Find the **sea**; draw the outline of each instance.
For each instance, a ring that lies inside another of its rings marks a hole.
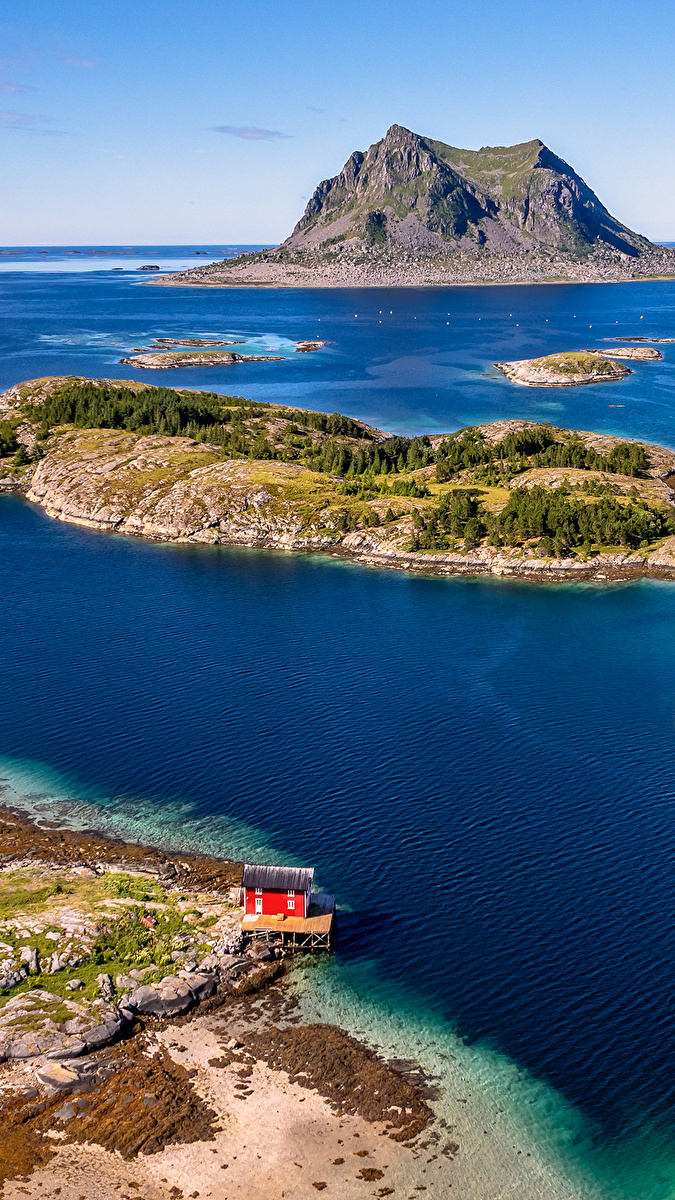
[[[297,976],[305,1019],[336,1022],[392,1059],[419,1062],[431,1080],[439,1144],[429,1148],[427,1195],[474,1200],[669,1200],[675,1192],[675,585],[668,582],[530,584],[499,579],[444,579],[362,566],[326,555],[156,544],[61,524],[18,495],[0,495],[0,798],[37,816],[169,847],[315,867],[317,885],[336,894],[339,912],[335,953],[303,964]],[[120,359],[158,337],[220,337],[281,355],[281,361],[147,372],[148,381],[346,414],[409,437],[509,417],[641,438],[675,448],[675,345],[662,344],[663,361],[639,363],[622,382],[569,389],[518,389],[497,372],[493,363],[567,349],[603,348],[612,337],[675,338],[675,283],[385,289],[224,289],[145,286],[144,262],[168,271],[237,249],[221,247],[137,247],[121,273],[98,247],[0,252],[0,388],[48,374],[138,378]],[[316,353],[297,354],[295,343],[310,338],[327,343]]]

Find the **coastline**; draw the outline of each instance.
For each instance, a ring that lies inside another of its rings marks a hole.
[[[620,261],[618,256],[593,250],[585,261],[561,256],[552,262],[551,255],[530,254],[487,257],[463,251],[455,260],[438,255],[413,259],[408,255],[400,257],[370,246],[359,253],[347,251],[324,254],[315,249],[293,253],[275,249],[145,280],[143,286],[170,286],[316,288],[387,288],[526,285],[538,284],[641,282],[675,279],[675,254],[665,246],[642,255],[641,271],[636,260]]]
[[[300,288],[313,289],[351,290],[355,288],[378,290],[390,290],[394,288],[414,289],[488,287],[584,285],[597,284],[627,284],[675,281],[675,272],[671,274],[653,274],[623,278],[578,278],[560,277],[521,279],[499,279],[485,280],[477,278],[466,280],[443,280],[418,281],[407,283],[366,280],[362,282],[351,281],[335,282],[328,280],[303,282],[298,280],[261,282],[241,280],[212,282],[203,280],[188,281],[169,275],[144,281],[140,286],[158,286],[228,288],[255,288],[273,290]]]
[[[118,415],[112,429],[98,408],[89,425],[63,421],[59,407],[73,390],[95,408],[106,396],[141,413],[148,398],[164,392],[138,383],[48,377],[17,384],[0,398],[18,449],[0,478],[0,493],[17,492],[54,519],[86,528],[167,543],[326,554],[379,568],[445,576],[489,576],[537,580],[622,580],[641,577],[675,577],[674,451],[628,438],[508,418],[444,435],[401,438],[341,415],[227,400],[193,390],[166,393],[178,411],[192,412],[193,397],[206,396],[206,429],[188,423],[172,432],[132,432]],[[552,362],[565,383],[563,368],[589,374],[603,361],[595,351],[498,364],[504,370],[524,370],[527,378]],[[52,405],[56,416],[46,430],[35,419],[40,403]],[[568,515],[543,519],[541,505],[561,506]],[[606,360],[616,374],[630,369]]]
[[[371,991],[372,964],[361,965],[362,980],[341,981],[340,964],[306,956],[288,972],[209,999],[176,1017],[140,1017],[112,1043],[82,1057],[46,1062],[46,1055],[0,1064],[0,1189],[6,1200],[57,1194],[64,1200],[80,1200],[83,1194],[106,1200],[134,1194],[149,1200],[180,1200],[195,1195],[257,1200],[310,1200],[318,1191],[352,1200],[364,1195],[452,1195],[462,1200],[493,1200],[517,1189],[520,1200],[600,1200],[586,1122],[561,1097],[498,1053],[462,1042],[446,1021],[418,1007],[399,1009],[393,996]],[[78,862],[73,871],[56,868],[66,890],[77,879],[125,878],[114,871],[131,857],[136,866],[167,858],[177,867],[183,856],[49,823],[41,830],[6,807],[0,811],[0,853],[5,850],[8,822],[22,825],[22,851],[39,853],[0,862],[0,889],[14,871],[53,872],[49,844],[59,859]],[[204,907],[214,898],[210,889],[192,892],[181,883],[180,892]],[[80,1082],[56,1077],[53,1067],[80,1075]],[[99,873],[110,855],[114,874]],[[137,884],[145,883],[147,872],[133,870]],[[194,872],[199,854],[185,857]]]
[[[521,556],[493,552],[485,546],[476,552],[416,552],[397,549],[382,552],[371,533],[354,532],[341,539],[325,537],[293,537],[284,532],[277,537],[259,534],[228,536],[220,532],[205,533],[201,530],[182,535],[170,530],[126,528],[109,521],[66,511],[42,500],[23,485],[11,484],[5,479],[0,482],[0,494],[16,493],[42,509],[49,518],[95,531],[121,535],[161,544],[216,546],[272,552],[318,554],[341,559],[364,566],[441,577],[487,577],[535,582],[627,582],[648,578],[675,581],[675,537],[668,538],[663,545],[648,554],[636,552],[599,553],[591,558],[541,559],[528,552]]]
[[[332,1024],[302,1023],[292,977],[282,963],[266,963],[241,979],[180,1015],[136,1016],[111,1043],[69,1055],[38,1047],[0,1063],[0,1123],[5,1135],[0,1151],[0,1175],[4,1197],[39,1196],[58,1184],[63,1200],[79,1197],[85,1183],[99,1199],[116,1196],[120,1187],[140,1188],[148,1198],[219,1193],[225,1178],[229,1195],[270,1200],[281,1190],[301,1200],[329,1187],[349,1198],[362,1195],[364,1184],[381,1182],[377,1195],[389,1195],[388,1178],[412,1188],[421,1182],[418,1141],[432,1118],[422,1075],[389,1065],[373,1051]],[[171,856],[156,848],[120,841],[95,832],[63,829],[56,822],[39,825],[8,807],[0,808],[0,880],[17,888],[18,924],[40,925],[40,907],[20,911],[32,887],[56,876],[63,896],[72,893],[78,881],[103,877],[165,882],[170,867],[170,886],[189,900],[211,904],[241,878],[241,864],[181,853]],[[438,1144],[444,1167],[453,1161],[458,1145],[431,1128],[429,1144]],[[17,1001],[44,994],[24,988]],[[54,925],[54,912],[41,920]]]

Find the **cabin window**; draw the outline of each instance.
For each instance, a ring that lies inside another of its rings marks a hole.
[[[263,893],[263,891],[262,887],[256,887],[255,892],[256,896],[260,895],[260,897]]]
[[[290,911],[295,909],[295,899],[288,898],[287,903],[287,907]]]
[[[289,889],[287,893],[288,897],[294,897],[295,895],[295,890],[291,889]]]

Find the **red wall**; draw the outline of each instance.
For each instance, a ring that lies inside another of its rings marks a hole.
[[[263,903],[262,908],[263,915],[276,915],[281,914],[303,918],[305,914],[305,893],[296,890],[295,897],[288,897],[287,891],[264,889],[262,896]],[[246,888],[245,914],[255,914],[256,910],[255,902],[256,898],[255,889]],[[294,908],[288,908],[288,899],[295,900]]]

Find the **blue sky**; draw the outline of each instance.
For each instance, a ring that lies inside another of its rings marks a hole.
[[[6,0],[0,23],[0,137],[4,167],[0,203],[0,244],[273,243],[288,235],[317,181],[337,172],[353,149],[365,149],[395,121],[423,134],[466,147],[517,143],[539,137],[577,169],[620,220],[656,239],[675,240],[674,50],[675,7],[660,0],[643,0],[638,9],[624,0],[474,0],[470,5],[452,0],[368,0],[247,0],[25,0],[11,7]]]

